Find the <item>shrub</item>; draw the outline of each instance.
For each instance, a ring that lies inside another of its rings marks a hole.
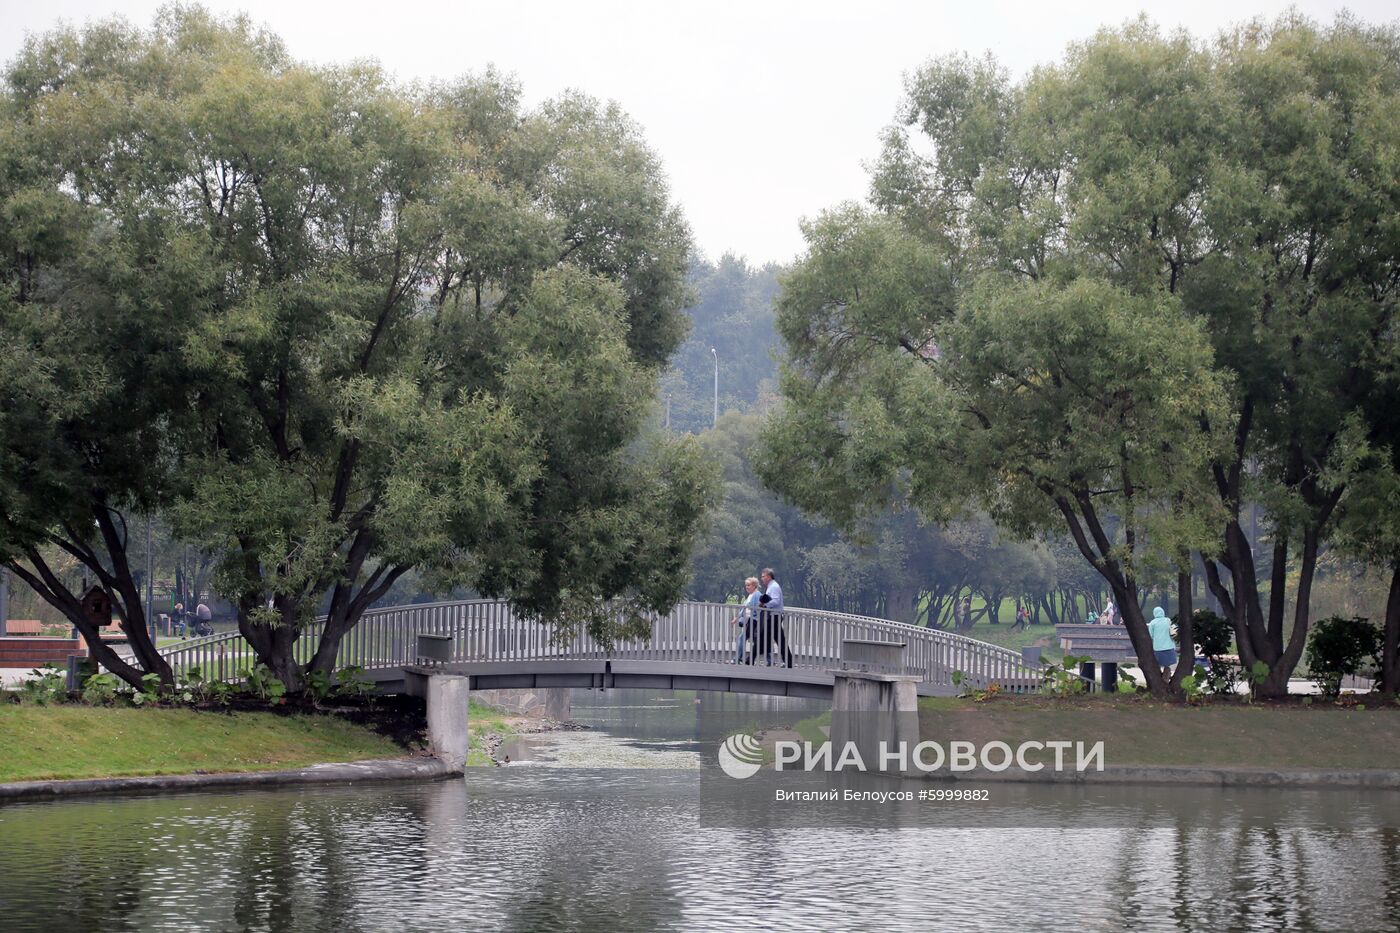
[[[1233,624],[1211,610],[1196,610],[1192,615],[1192,634],[1195,642],[1208,662],[1203,675],[1198,682],[1203,690],[1220,695],[1232,695],[1236,693],[1239,680],[1239,669],[1235,664],[1222,660],[1223,656],[1232,653],[1234,634]],[[1196,671],[1190,676],[1198,676]]]
[[[59,703],[67,699],[66,678],[58,669],[47,665],[42,668],[37,668],[30,672],[32,676],[21,683],[16,697],[19,702],[45,706],[51,703]]]
[[[364,676],[364,668],[352,665],[341,669],[336,672],[336,682],[333,689],[334,695],[342,698],[364,696],[374,692],[374,684]]]
[[[260,663],[248,672],[244,686],[246,691],[256,696],[261,700],[275,705],[281,703],[286,691],[285,684],[265,665]]]
[[[99,673],[90,676],[84,681],[82,695],[84,702],[94,706],[109,705],[115,700],[118,692],[119,682],[116,676],[110,673]]]
[[[1342,677],[1357,674],[1373,665],[1380,647],[1380,632],[1367,618],[1332,617],[1319,621],[1309,637],[1308,662],[1311,678],[1327,697],[1339,696]]]

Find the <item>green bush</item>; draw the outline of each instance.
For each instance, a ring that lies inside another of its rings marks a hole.
[[[1200,677],[1198,682],[1202,690],[1219,695],[1232,695],[1236,693],[1239,680],[1239,669],[1237,665],[1221,660],[1223,656],[1233,653],[1234,635],[1233,623],[1212,611],[1202,609],[1192,613],[1192,631],[1193,639],[1208,662],[1202,677],[1195,671],[1192,676]],[[1183,650],[1182,657],[1189,655]]]
[[[334,695],[341,698],[366,696],[374,691],[374,684],[364,676],[364,671],[363,667],[351,665],[341,669],[336,673],[336,680],[333,690]]]
[[[108,673],[100,673],[89,676],[83,683],[82,697],[84,702],[90,705],[99,706],[112,705],[117,695],[120,682],[114,674]]]
[[[42,668],[36,668],[31,672],[32,676],[21,683],[16,699],[21,703],[30,703],[44,707],[52,703],[61,703],[67,699],[66,676],[56,668],[47,665]]]
[[[1366,618],[1331,617],[1318,622],[1310,635],[1308,646],[1308,662],[1311,678],[1327,697],[1339,696],[1342,677],[1356,675],[1375,666],[1381,642],[1379,629]]]
[[[276,705],[282,703],[286,690],[285,686],[279,678],[265,665],[260,663],[247,672],[244,689],[262,701]]]

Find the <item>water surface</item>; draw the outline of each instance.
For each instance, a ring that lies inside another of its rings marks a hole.
[[[713,930],[764,929],[1061,930],[1400,929],[1400,832],[1393,828],[1394,795],[1337,792],[1132,788],[1075,791],[1123,817],[1113,825],[1064,828],[1053,823],[1065,789],[1025,785],[1002,793],[998,807],[1025,815],[1021,825],[1008,828],[907,826],[871,828],[834,813],[830,827],[713,826],[702,818],[694,697],[629,692],[582,695],[575,712],[599,729],[542,737],[530,763],[472,771],[465,781],[89,799],[0,806],[0,928],[9,933],[32,930]],[[734,704],[735,718],[804,716],[808,707]]]

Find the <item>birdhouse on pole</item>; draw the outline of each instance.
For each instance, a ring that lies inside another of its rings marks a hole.
[[[97,586],[92,586],[85,592],[80,601],[83,613],[90,623],[100,631],[111,625],[112,611],[112,602],[110,596],[101,588]]]

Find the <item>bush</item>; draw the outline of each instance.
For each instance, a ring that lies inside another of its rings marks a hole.
[[[1232,695],[1236,693],[1239,680],[1239,669],[1235,664],[1222,660],[1223,656],[1233,653],[1234,628],[1230,621],[1211,611],[1202,609],[1192,613],[1192,632],[1194,641],[1208,661],[1203,680],[1198,683],[1203,690],[1219,695]],[[1183,657],[1188,655],[1183,649]]]
[[[1331,617],[1318,622],[1311,634],[1308,646],[1308,663],[1311,677],[1326,697],[1339,696],[1343,676],[1355,676],[1365,670],[1373,669],[1381,643],[1379,629],[1366,618]]]
[[[22,682],[15,698],[20,702],[43,706],[53,703],[60,703],[67,699],[66,678],[62,672],[51,666],[46,665],[42,668],[37,668],[30,672],[32,676]]]
[[[90,705],[99,706],[109,705],[114,702],[118,692],[120,682],[116,676],[110,673],[98,673],[90,676],[84,681],[82,695],[84,702]]]

